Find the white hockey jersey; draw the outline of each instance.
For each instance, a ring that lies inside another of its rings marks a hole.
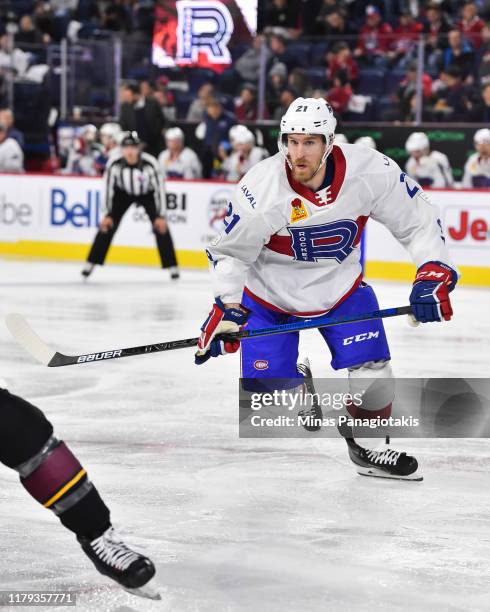
[[[172,178],[195,179],[201,178],[202,174],[202,166],[195,152],[188,147],[184,147],[177,159],[172,160],[170,157],[170,151],[167,149],[161,152],[158,158],[158,161],[163,171],[164,178]]]
[[[16,140],[8,137],[0,145],[0,171],[9,172],[23,172],[24,168],[23,169],[24,157],[23,152],[20,146]]]
[[[448,159],[446,155],[437,151],[431,151],[428,155],[422,157],[417,160],[411,156],[406,163],[406,171],[408,175],[420,183],[421,186],[435,188],[448,188],[453,187],[453,181],[452,170]]]
[[[479,188],[490,187],[490,158],[483,159],[478,153],[473,153],[468,159],[464,168],[464,174],[462,182],[462,187],[469,188]]]
[[[261,303],[273,309],[302,316],[312,316],[324,314],[352,292],[361,283],[360,241],[363,228],[370,217],[384,224],[409,252],[417,267],[430,260],[442,261],[453,267],[443,237],[437,210],[418,184],[401,171],[396,163],[379,152],[357,145],[343,144],[334,146],[332,152],[335,168],[334,178],[330,187],[315,193],[294,180],[286,163],[279,153],[257,164],[238,184],[228,207],[223,230],[209,246],[208,252],[215,296],[220,296],[224,303],[240,303],[243,289]]]
[[[264,148],[260,147],[254,146],[247,157],[244,157],[242,153],[235,151],[227,158],[225,160],[222,165],[225,175],[225,179],[231,181],[239,181],[254,165],[268,157],[268,153]]]

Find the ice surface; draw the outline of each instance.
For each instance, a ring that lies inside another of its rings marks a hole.
[[[18,483],[16,473],[0,466],[0,589],[72,589],[78,593],[77,611],[267,612],[286,611],[481,611],[490,609],[489,443],[485,440],[402,441],[405,448],[417,454],[425,479],[422,484],[361,478],[354,472],[341,439],[238,440],[237,436],[237,356],[216,359],[199,368],[194,366],[192,349],[58,369],[41,367],[14,343],[2,323],[0,327],[0,373],[10,389],[40,406],[53,422],[58,436],[66,440],[82,461],[112,511],[112,519],[128,541],[141,547],[157,564],[156,585],[163,599],[155,603],[129,595],[94,570],[70,533],[60,526],[57,518],[34,502]],[[80,282],[78,264],[8,262],[0,259],[0,316],[15,310],[26,316],[40,336],[65,353],[88,352],[194,336],[210,307],[211,292],[206,273],[184,272],[180,283],[171,283],[166,273],[156,269],[109,267],[97,271],[87,284]],[[395,371],[398,376],[489,376],[489,290],[461,289],[454,292],[454,321],[411,328],[403,317],[386,321]],[[301,352],[309,356],[316,376],[331,375],[328,352],[317,332],[304,332]],[[407,304],[408,286],[374,282],[382,308]]]

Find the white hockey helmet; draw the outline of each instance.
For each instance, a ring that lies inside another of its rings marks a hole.
[[[299,97],[291,103],[287,111],[281,119],[279,136],[278,141],[278,148],[290,166],[290,162],[287,156],[287,134],[300,134],[321,135],[325,137],[326,148],[319,166],[316,172],[321,168],[332,149],[337,122],[334,116],[332,108],[328,102],[324,99],[308,98]]]
[[[177,127],[173,127],[175,128],[169,128],[165,133],[165,139],[166,141],[173,140],[179,140],[183,142],[184,140],[184,133],[181,128]]]
[[[236,124],[231,127],[228,133],[230,143],[233,144],[235,136],[235,134],[240,133],[240,132],[243,128],[247,129],[246,127],[242,125]]]
[[[103,124],[100,129],[100,137],[108,137],[116,141],[118,136],[122,131],[121,126],[117,123],[113,122],[109,122]]]
[[[490,129],[488,128],[483,128],[476,131],[473,139],[475,144],[485,144],[490,145]]]
[[[360,145],[369,148],[376,150],[377,150],[377,148],[376,141],[370,136],[365,136],[357,139],[354,144]]]
[[[422,151],[430,148],[429,140],[426,134],[422,132],[415,132],[410,135],[405,144],[405,148],[408,153],[412,153],[415,151]]]
[[[246,126],[242,125],[236,125],[231,128],[229,133],[230,139],[233,145],[238,144],[255,144],[255,136]]]
[[[87,124],[80,127],[78,131],[79,136],[87,141],[92,142],[96,140],[98,131],[96,126],[92,124]]]

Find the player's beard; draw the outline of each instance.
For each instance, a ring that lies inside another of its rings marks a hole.
[[[299,160],[292,164],[292,175],[295,180],[301,183],[306,183],[311,180],[316,173],[317,169],[310,164],[302,160]],[[298,163],[306,164],[305,167],[299,168],[297,166]]]

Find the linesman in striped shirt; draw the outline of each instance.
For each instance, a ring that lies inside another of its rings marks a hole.
[[[100,224],[99,229],[89,253],[86,265],[82,271],[83,277],[88,278],[93,271],[96,264],[103,265],[113,237],[124,215],[133,203],[144,208],[152,223],[158,250],[163,268],[169,268],[171,279],[179,279],[179,272],[173,242],[165,217],[165,196],[164,181],[157,159],[141,150],[141,143],[137,133],[133,131],[123,133],[120,141],[121,153],[108,164],[104,172],[105,202],[106,213]]]

